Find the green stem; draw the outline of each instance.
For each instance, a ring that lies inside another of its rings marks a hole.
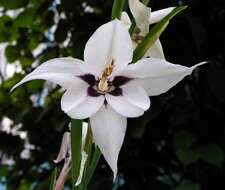
[[[118,19],[120,19],[122,11],[123,11],[126,1],[127,0],[114,0],[112,11],[111,18],[113,20],[117,18]]]
[[[148,50],[155,42],[160,36],[161,34],[165,29],[169,23],[170,20],[177,14],[183,10],[187,8],[187,6],[179,6],[181,7],[176,7],[172,12],[163,18],[160,22],[155,25],[145,37],[137,47],[134,52],[133,59],[133,63],[137,62],[137,61],[143,57]]]
[[[143,0],[143,3],[147,6],[148,5],[150,0]]]
[[[56,182],[57,174],[58,170],[56,166],[51,175],[50,182],[49,190],[54,190]]]

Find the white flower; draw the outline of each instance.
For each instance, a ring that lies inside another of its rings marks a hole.
[[[150,24],[154,24],[160,21],[172,11],[176,7],[171,7],[152,12],[151,13],[151,8],[148,7],[138,0],[129,0],[129,7],[134,18],[138,29],[133,32],[132,37],[133,45],[134,49],[136,48],[141,39],[147,35],[149,31]],[[163,50],[161,43],[159,39],[156,40],[156,41],[150,49],[146,52],[145,57],[150,56],[148,57],[159,58],[165,59],[164,55]],[[121,16],[121,20],[125,26],[129,29],[131,25],[131,21],[127,13],[123,12]]]
[[[127,29],[120,21],[115,20],[105,24],[98,28],[88,41],[84,51],[84,61],[78,59],[68,58],[58,58],[50,60],[42,64],[16,85],[13,89],[28,81],[36,79],[43,79],[52,81],[62,86],[66,91],[61,100],[61,106],[63,111],[68,114],[71,118],[82,119],[90,117],[90,122],[93,134],[94,142],[98,145],[106,160],[114,172],[114,179],[117,173],[117,161],[119,152],[123,142],[127,124],[127,117],[137,117],[142,115],[150,106],[149,96],[158,95],[167,91],[187,75],[191,74],[194,68],[204,63],[201,63],[190,68],[180,65],[172,64],[162,59],[151,58],[147,58],[140,60],[135,64],[128,64],[132,62],[133,53],[132,42]]]

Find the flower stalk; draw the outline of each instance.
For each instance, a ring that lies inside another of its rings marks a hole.
[[[120,19],[122,11],[123,11],[126,1],[127,0],[114,0],[112,11],[111,18],[113,20],[117,18],[118,19]]]

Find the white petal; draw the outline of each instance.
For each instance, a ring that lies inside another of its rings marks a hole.
[[[150,20],[150,24],[154,24],[160,21],[161,20],[175,9],[175,7],[171,7],[163,9],[157,11],[153,11],[151,14]]]
[[[98,28],[92,36],[88,41],[86,45],[84,53],[84,57],[85,63],[89,72],[97,76],[100,76],[106,67],[111,64],[113,58],[116,66],[114,70],[120,71],[122,69],[129,63],[131,62],[133,54],[132,44],[130,36],[128,31],[124,25],[118,19],[107,23]]]
[[[145,36],[149,31],[149,27],[150,23],[149,19],[151,14],[151,8],[150,8],[146,6],[138,0],[129,0],[129,6],[132,14],[135,19],[136,24],[137,26],[141,31],[141,35]]]
[[[167,91],[174,86],[181,80],[186,76],[191,74],[194,69],[199,66],[203,64],[205,64],[205,62],[201,63],[198,64],[189,68],[189,67],[184,66],[176,64],[172,64],[162,59],[147,58],[142,60],[141,60],[134,64],[129,65],[127,69],[123,71],[123,75],[139,79],[137,81],[143,86],[148,93],[149,96],[152,96],[161,94]]]
[[[61,107],[64,112],[68,112],[75,107],[85,100],[87,96],[87,89],[89,85],[85,82],[79,79],[77,79],[75,83],[77,84],[72,86],[74,87],[67,89],[67,90],[62,97],[61,102]]]
[[[139,107],[135,105],[130,103],[124,96],[115,96],[108,94],[105,95],[108,104],[110,104],[115,111],[122,115],[126,117],[136,117],[140,116],[144,114],[144,110]]]
[[[121,21],[128,30],[129,30],[129,29],[131,25],[132,24],[130,19],[127,13],[126,12],[122,12],[121,17],[120,21],[121,19]]]
[[[121,86],[124,98],[129,102],[134,105],[141,108],[141,109],[145,110],[149,109],[150,105],[150,100],[147,93],[146,92],[139,84],[133,81],[131,81],[126,84],[122,86]]]
[[[94,142],[98,145],[104,157],[110,166],[114,174],[114,180],[115,180],[117,173],[117,162],[119,153],[124,139],[127,123],[127,119],[114,111],[111,107],[110,105],[105,106],[104,104],[99,111],[94,115],[90,118],[91,127],[92,129]]]
[[[66,112],[71,118],[78,119],[84,119],[89,117],[96,113],[100,108],[103,104],[105,99],[104,96],[94,97],[87,96],[81,103],[69,110],[70,111],[65,110],[65,114]]]
[[[38,79],[48,80],[50,81],[58,84],[65,88],[67,88],[73,84],[74,80],[76,80],[76,75],[84,74],[83,73],[83,61],[79,60],[80,59],[66,58],[55,58],[43,63],[39,66],[33,71],[27,75],[18,83],[12,88],[12,90],[19,86],[20,85],[31,80]]]
[[[145,56],[144,57],[158,58],[165,59],[164,53],[163,50],[161,43],[159,39],[156,40],[156,41],[152,46],[147,52]]]

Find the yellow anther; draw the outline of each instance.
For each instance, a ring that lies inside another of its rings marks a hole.
[[[98,89],[99,91],[104,92],[108,91],[110,87],[109,88],[108,80],[106,78],[102,78],[99,82],[98,85]]]
[[[113,58],[112,61],[110,65],[105,69],[102,75],[102,79],[103,78],[107,77],[111,75],[115,66],[115,61]]]
[[[100,79],[96,87],[97,87],[97,89],[100,93],[104,93],[110,91],[111,86],[108,78],[112,73],[115,66],[115,61],[113,58],[112,61],[110,65],[104,70]]]

